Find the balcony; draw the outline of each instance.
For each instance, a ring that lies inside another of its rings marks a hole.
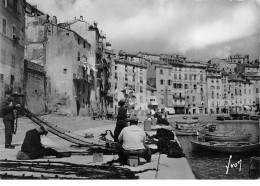
[[[85,82],[92,83],[92,78],[93,80],[92,76],[88,75],[83,76],[75,73],[73,73],[73,80],[77,82]]]

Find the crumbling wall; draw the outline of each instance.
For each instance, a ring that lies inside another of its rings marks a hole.
[[[64,94],[55,93],[53,94],[48,95],[47,100],[46,107],[48,115],[49,114],[55,114],[65,116],[72,116],[72,112],[71,107],[72,109],[72,103],[69,96]]]
[[[45,93],[45,73],[43,67],[43,66],[34,63],[26,60],[24,62],[25,66],[24,67],[24,78],[25,98],[25,105],[32,113],[37,114],[41,114],[45,113],[45,104],[46,100]]]
[[[45,65],[46,59],[46,51],[47,33],[46,22],[48,22],[46,19],[46,15],[38,16],[36,16],[26,15],[26,28],[25,26],[26,32],[26,41],[25,46],[26,44],[25,51],[25,59],[29,60],[30,61],[41,65]]]

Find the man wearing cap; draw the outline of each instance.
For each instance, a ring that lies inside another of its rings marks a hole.
[[[14,104],[14,99],[12,96],[12,91],[9,90],[5,92],[5,98],[2,104],[3,120],[4,126],[5,124],[5,148],[12,149],[16,148],[12,145],[11,146],[12,140],[12,136],[14,132],[14,119],[15,121],[14,110],[16,110],[19,106],[20,108],[20,104]]]
[[[116,142],[118,141],[118,137],[123,128],[126,126],[127,112],[127,111],[124,106],[125,104],[125,100],[123,99],[121,99],[118,104],[119,104],[120,107],[118,111],[116,126],[114,132],[114,141]]]
[[[21,152],[20,150],[17,155],[17,159],[36,159],[41,158],[47,156],[56,156],[57,158],[66,157],[63,154],[51,148],[46,148],[42,145],[41,140],[41,135],[47,135],[48,131],[48,128],[41,126],[41,127],[27,131],[26,134],[26,135],[21,148]],[[23,158],[26,157],[28,158]]]
[[[120,160],[124,163],[126,163],[129,154],[135,154],[143,158],[148,162],[152,161],[151,160],[151,152],[148,146],[146,144],[145,146],[146,139],[146,135],[143,129],[137,126],[138,122],[138,117],[134,116],[129,119],[130,123],[130,126],[124,128],[119,135],[118,139],[119,143],[116,146]]]

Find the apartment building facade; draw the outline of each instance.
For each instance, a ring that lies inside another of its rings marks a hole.
[[[19,0],[21,1],[13,0],[6,1],[0,1],[0,44],[1,42],[0,49],[1,54],[0,69],[0,103],[4,98],[5,90],[10,90],[14,93],[23,94],[24,89],[23,84],[24,62],[24,54],[25,32],[25,0]]]
[[[223,87],[224,89],[224,84],[222,87],[222,84],[221,71],[217,69],[211,68],[207,68],[207,85],[208,105],[208,112],[211,114],[217,114],[222,113],[222,93],[224,92]]]
[[[231,103],[230,108],[230,112],[233,113],[244,113],[248,111],[252,111],[253,105],[254,96],[253,93],[253,84],[249,81],[240,77],[236,76],[230,76],[228,81],[230,86]]]
[[[170,62],[172,65],[156,65],[156,86],[158,98],[159,107],[171,107],[175,109],[176,114],[203,114],[207,113],[207,109],[206,80],[205,66],[197,63]]]
[[[106,41],[106,46],[104,54],[104,59],[106,60],[108,68],[107,73],[107,80],[108,82],[106,88],[108,89],[104,92],[107,92],[106,97],[106,106],[107,104],[106,112],[113,113],[117,112],[116,111],[115,109],[115,105],[114,103],[116,98],[114,96],[115,86],[115,82],[116,82],[114,78],[115,70],[115,62],[116,54],[112,47],[111,43],[107,42]],[[118,100],[117,101],[118,103]]]
[[[259,113],[260,109],[260,75],[258,71],[258,73],[256,72],[248,72],[246,73],[240,74],[241,77],[246,79],[250,81],[252,84],[253,88],[252,92],[253,90],[253,100],[252,109],[257,112],[258,111]]]
[[[87,64],[94,70],[95,77],[94,82],[94,89],[91,90],[91,100],[93,109],[103,110],[107,110],[106,97],[108,89],[107,87],[108,85],[108,65],[105,59],[104,54],[106,46],[106,37],[104,33],[98,27],[96,22],[90,24],[84,20],[83,16],[81,16],[78,20],[75,16],[74,20],[69,21],[66,23],[61,23],[60,25],[69,29],[73,30],[90,43],[91,46],[89,55],[87,60]]]
[[[47,45],[46,50],[46,74],[49,79],[47,88],[49,92],[47,93],[56,95],[62,94],[68,98],[66,106],[68,110],[66,111],[74,116],[76,115],[77,107],[76,102],[78,101],[81,108],[90,107],[91,105],[90,98],[91,92],[94,87],[94,70],[90,68],[86,65],[86,59],[89,55],[91,46],[88,41],[75,32],[71,30],[58,26],[55,18],[50,25],[49,23],[49,30],[52,32],[49,32]]]
[[[147,87],[146,81],[147,73],[147,67],[139,63],[139,56],[134,56],[127,54],[121,55],[120,53],[121,59],[120,57],[114,60],[114,64],[111,65],[111,72],[114,73],[111,78],[111,91],[114,92],[114,100],[113,113],[117,113],[118,106],[118,102],[121,99],[127,99],[128,110],[130,113],[134,113],[138,115],[144,115],[148,109],[147,104],[147,95],[146,97]]]
[[[79,103],[81,108],[90,107],[90,100],[91,90],[94,91],[94,70],[87,65],[87,60],[90,55],[90,50],[91,46],[89,42],[74,31],[60,25],[57,22],[57,17],[53,16],[50,21],[48,16],[41,12],[35,7],[28,4],[26,6],[27,19],[26,26],[26,48],[25,53],[26,59],[32,62],[43,66],[46,73],[46,101],[44,104],[50,109],[55,109],[53,104],[63,102],[64,106],[61,110],[62,114],[66,114],[75,116],[77,112],[77,102]]]

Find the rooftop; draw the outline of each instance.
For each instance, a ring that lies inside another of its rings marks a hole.
[[[141,68],[148,68],[144,65],[133,62],[127,61],[128,60],[123,60],[115,59],[115,63],[121,63],[121,64],[133,66]]]
[[[150,63],[162,65],[166,65],[168,63],[158,60],[149,60]]]
[[[157,54],[145,52],[139,52],[138,54],[144,55],[157,56],[158,56],[159,58],[160,54]]]
[[[120,51],[118,54],[120,56],[125,56],[129,57],[142,58],[136,54],[132,54]]]
[[[168,65],[156,65],[155,68],[159,68],[168,69],[172,69],[172,66]]]
[[[247,54],[244,55],[240,54],[236,54],[234,55],[230,55],[229,58],[234,59],[247,58],[250,56]]]

